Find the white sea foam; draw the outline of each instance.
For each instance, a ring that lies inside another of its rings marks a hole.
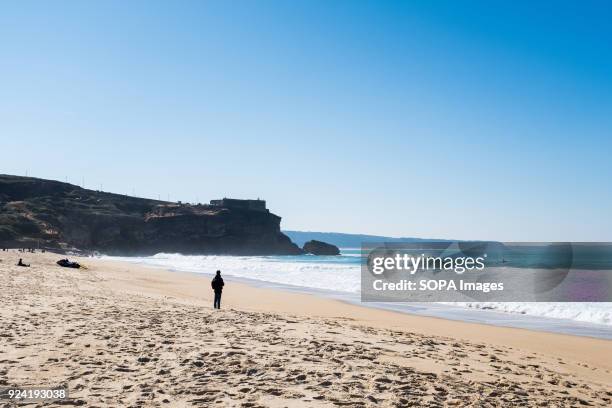
[[[261,256],[255,257],[209,255],[205,256],[192,256],[176,254],[162,254],[149,257],[106,258],[138,263],[181,271],[200,273],[214,274],[216,270],[221,270],[224,275],[307,288],[330,290],[351,293],[359,293],[360,279],[360,268],[358,263],[343,262],[339,259],[335,260],[322,257],[326,262],[317,261],[319,257],[310,256],[270,257]]]
[[[454,303],[454,305],[470,308],[485,310],[493,310],[511,313],[522,314],[560,319],[567,319],[577,321],[608,325],[612,326],[612,302],[601,302],[597,303],[587,302],[488,302],[467,302],[465,303]]]
[[[286,285],[290,285],[313,289],[321,289],[354,294],[360,294],[360,269],[359,256],[352,251],[339,257],[317,257],[308,255],[279,257],[271,256],[248,257],[240,256],[189,256],[177,254],[159,254],[149,257],[103,257],[107,259],[113,259],[180,271],[211,274],[220,268],[224,275]],[[612,303],[509,302],[468,302],[466,303],[453,303],[453,305],[467,308],[492,310],[516,314],[520,314],[593,323],[612,326]]]

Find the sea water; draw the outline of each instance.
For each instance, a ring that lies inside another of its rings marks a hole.
[[[224,276],[248,280],[263,286],[285,286],[307,292],[315,292],[326,295],[336,294],[338,298],[358,302],[360,292],[361,260],[360,249],[343,249],[340,256],[318,256],[308,255],[286,256],[242,256],[159,254],[148,257],[103,257],[104,259],[124,261],[172,270],[213,275],[216,270],[221,270]],[[452,314],[454,318],[472,321],[474,316],[478,316],[479,321],[485,321],[495,324],[498,320],[520,322],[521,316],[533,316],[549,319],[561,319],[556,324],[571,327],[571,322],[582,322],[590,324],[601,325],[603,330],[612,332],[612,303],[526,302],[470,302],[446,304],[437,308],[420,304],[404,308],[407,311],[427,311],[423,314],[444,317]],[[510,315],[500,319],[499,314],[488,314],[485,312],[502,312]],[[403,310],[399,305],[386,305],[386,309]],[[453,309],[471,310],[478,315],[460,312]],[[536,324],[541,324],[541,320],[532,320]]]

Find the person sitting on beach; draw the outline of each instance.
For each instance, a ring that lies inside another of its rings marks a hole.
[[[23,263],[22,258],[20,258],[17,264],[17,266],[28,267],[30,267],[30,264],[27,264]]]
[[[216,275],[213,279],[211,283],[211,286],[214,291],[214,308],[216,309],[220,309],[221,297],[224,284],[223,278],[221,276],[221,271],[217,269]]]

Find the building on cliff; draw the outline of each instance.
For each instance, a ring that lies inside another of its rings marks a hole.
[[[111,255],[130,256],[149,256],[158,253],[166,253],[232,255],[294,255],[303,253],[280,229],[281,217],[270,212],[264,200],[243,200],[231,199],[213,200],[210,205],[195,206],[95,191],[56,181],[0,174],[0,247],[17,248],[33,248],[39,246],[50,250],[67,251],[98,252]]]
[[[210,205],[220,207],[235,209],[251,210],[253,211],[270,212],[266,207],[266,201],[258,199],[254,200],[250,199],[240,199],[222,198],[224,199],[212,200],[210,201]]]

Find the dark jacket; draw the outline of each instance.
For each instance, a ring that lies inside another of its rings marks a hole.
[[[211,284],[212,289],[216,292],[221,292],[223,289],[224,283],[223,279],[219,276],[215,276],[212,281]]]

